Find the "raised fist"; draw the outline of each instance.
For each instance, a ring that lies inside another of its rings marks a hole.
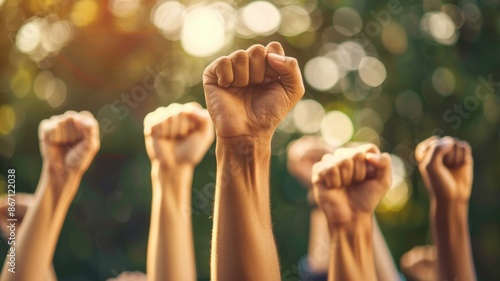
[[[438,138],[434,136],[425,140],[418,145],[416,149],[415,155],[418,165],[426,186],[431,196],[439,201],[448,202],[468,202],[471,192],[473,176],[473,160],[470,147],[467,142],[449,137]]]
[[[61,115],[51,117],[42,121],[39,126],[39,131],[40,149],[44,163],[55,169],[63,175],[65,172],[82,174],[86,171],[100,147],[99,132],[98,123],[90,112],[86,111],[78,112],[72,111],[68,111]]]
[[[386,153],[380,153],[379,149],[374,145],[370,144],[366,144],[355,148],[342,148],[338,149],[332,154],[325,155],[322,160],[313,166],[313,175],[312,179],[314,195],[320,208],[324,211],[330,225],[338,225],[356,221],[362,217],[371,217],[373,212],[379,201],[387,191],[391,184],[391,163],[390,156]]]
[[[10,235],[8,227],[10,223],[7,219],[13,218],[8,216],[9,212],[9,208],[15,203],[15,218],[17,219],[16,223],[18,226],[18,231],[20,231],[22,225],[27,211],[30,208],[34,205],[36,199],[34,194],[24,193],[16,193],[15,197],[9,197],[8,194],[4,194],[0,199],[0,233],[5,240],[9,239]],[[48,272],[44,280],[45,281],[57,281],[57,279],[53,265],[48,268]]]
[[[320,161],[325,154],[334,152],[334,148],[326,143],[321,137],[305,136],[297,140],[290,142],[287,149],[287,166],[289,173],[300,181],[306,188],[311,188],[312,168],[315,163]]]
[[[296,59],[285,56],[282,46],[276,42],[271,42],[265,47],[261,45],[255,45],[246,50],[239,50],[225,57],[221,57],[210,64],[204,71],[203,81],[207,106],[219,137],[230,138],[243,136],[256,137],[266,137],[270,139],[274,131],[278,125],[291,109],[304,94],[304,87],[299,67]]]
[[[409,281],[438,281],[437,253],[435,247],[436,246],[417,246],[407,252],[401,257],[400,264],[401,269]]]
[[[208,112],[197,103],[192,103],[182,104],[173,103],[167,107],[161,107],[150,113],[144,118],[144,132],[147,152],[149,157],[152,162],[159,161],[157,162],[168,167],[173,167],[177,165],[187,164],[196,165],[201,161],[214,139],[213,125],[210,119]]]

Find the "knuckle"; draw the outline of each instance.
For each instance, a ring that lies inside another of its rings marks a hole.
[[[321,161],[327,161],[331,156],[331,154],[326,154],[322,156]]]
[[[461,141],[460,144],[462,147],[466,149],[466,151],[470,151],[471,149],[471,148],[470,144],[466,141]]]
[[[231,59],[229,57],[225,56],[226,57],[221,57],[217,62],[217,67],[219,68],[223,67],[227,67],[231,65],[232,63]]]
[[[248,62],[249,59],[247,54],[245,51],[241,50],[234,52],[232,55],[231,61],[237,64],[245,63]]]
[[[266,56],[267,52],[266,48],[264,46],[260,45],[254,45],[248,49],[248,56],[251,58],[262,58]]]
[[[449,136],[443,136],[445,137],[441,138],[441,142],[455,142],[455,139],[453,137]]]
[[[298,67],[298,61],[297,59],[293,57],[290,57],[288,58],[290,62],[290,67],[293,68]]]

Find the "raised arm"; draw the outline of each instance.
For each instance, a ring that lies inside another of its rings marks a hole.
[[[395,264],[392,255],[377,221],[375,215],[373,218],[374,222],[373,237],[373,245],[375,264],[376,272],[378,280],[393,280],[395,281],[400,280],[400,276],[398,272]]]
[[[206,110],[196,103],[182,104],[173,104],[167,107],[161,107],[146,116],[144,123],[144,133],[147,152],[151,161],[152,193],[152,208],[147,259],[147,281],[196,280],[196,273],[192,227],[191,210],[191,188],[194,168],[201,161],[214,139],[213,125]]]
[[[391,184],[391,175],[390,158],[387,153],[380,153],[377,147],[373,145],[363,145],[356,148],[345,148],[337,149],[333,154],[324,156],[321,162],[314,165],[312,178],[314,194],[320,208],[325,212],[330,232],[330,258],[328,276],[328,280],[377,280],[374,260],[373,245],[373,212],[376,206]]]
[[[226,57],[221,57],[206,68],[203,80],[208,110],[216,128],[217,140],[216,154],[217,160],[217,173],[211,260],[211,281],[251,280],[280,280],[278,257],[272,231],[269,196],[269,167],[271,138],[277,126],[305,92],[297,61],[293,58],[284,56],[284,51],[279,43],[272,42],[266,47],[257,44],[245,51],[237,51]]]
[[[33,194],[23,193],[17,193],[15,196],[15,201],[17,230],[19,231],[21,225],[27,210],[32,206],[35,200],[35,196]],[[8,194],[5,194],[0,200],[0,225],[1,229],[0,233],[5,239],[9,238],[10,234],[8,230],[10,217],[9,216],[9,202],[12,206],[12,200],[9,200]],[[51,264],[47,271],[46,277],[43,281],[57,281],[57,279],[53,265]]]
[[[472,187],[473,171],[473,160],[470,147],[467,142],[447,137],[441,138],[431,137],[418,145],[416,151],[416,159],[419,164],[419,169],[429,193],[431,202],[430,219],[434,241],[437,249],[439,280],[476,280],[469,234],[468,221],[468,205]]]
[[[15,245],[11,245],[11,251],[15,250],[16,260],[15,274],[10,269],[10,265],[5,263],[2,272],[1,281],[13,281],[40,280],[40,276],[47,276],[49,268],[52,262],[54,252],[67,211],[78,189],[82,176],[89,166],[100,146],[97,122],[89,112],[79,112],[69,111],[62,115],[55,116],[41,122],[39,128],[40,148],[43,160],[43,166],[33,205],[27,210],[22,229],[19,233]]]
[[[310,217],[310,223],[308,253],[308,262],[307,267],[311,278],[317,276],[326,275],[328,270],[329,254],[329,246],[330,236],[328,228],[328,223],[322,210],[316,207],[317,206],[313,196],[311,179],[312,175],[312,168],[315,163],[320,161],[325,154],[334,152],[335,148],[329,145],[320,137],[305,136],[290,143],[287,150],[287,163],[288,171],[304,185],[309,191],[308,200],[312,206]],[[377,222],[374,216],[373,246],[375,258],[375,267],[378,280],[398,280],[399,276],[392,256]],[[363,144],[351,142],[344,146],[354,148]]]
[[[307,267],[308,271],[304,279],[308,280],[318,276],[325,276],[328,270],[329,252],[329,244],[330,239],[329,235],[328,224],[325,216],[322,210],[318,208],[312,192],[312,185],[311,181],[312,175],[312,168],[315,163],[320,161],[323,156],[334,151],[334,147],[330,146],[321,137],[305,136],[297,140],[293,141],[288,145],[287,152],[287,164],[288,172],[298,180],[308,191],[308,195],[307,199],[311,207],[310,216],[309,238],[307,258]]]

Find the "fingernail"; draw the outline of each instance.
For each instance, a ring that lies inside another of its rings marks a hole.
[[[274,60],[281,62],[285,62],[286,58],[287,57],[283,56],[277,54],[271,53],[270,56],[273,57]]]
[[[270,84],[272,81],[272,79],[268,77],[265,77],[263,81],[263,84]]]

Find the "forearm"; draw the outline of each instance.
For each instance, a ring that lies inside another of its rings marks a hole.
[[[472,256],[472,251],[470,241],[468,223],[468,204],[464,202],[460,203],[438,203],[434,198],[431,203],[431,219],[434,240],[436,244],[438,255],[438,266],[440,279],[445,280],[454,280],[458,281],[465,280],[476,280],[475,271]]]
[[[269,196],[269,177],[270,141],[258,141],[248,138],[230,139],[218,139],[216,151],[217,161],[217,178],[214,213],[214,224],[211,262],[212,280],[260,280],[280,280],[278,256],[272,230]]]
[[[373,222],[371,216],[367,216],[351,223],[337,226],[330,226],[331,245],[330,252],[330,258],[328,276],[328,281],[347,280],[377,280],[374,261],[373,248],[373,236],[372,232],[373,226]]]
[[[390,251],[387,245],[383,235],[377,222],[375,216],[374,219],[373,234],[374,244],[373,246],[375,258],[375,266],[378,280],[399,280],[399,275],[392,256]]]
[[[153,191],[151,221],[148,244],[147,265],[147,276],[149,281],[190,280],[196,280],[196,271],[194,253],[191,211],[191,187],[194,167],[189,165],[168,169],[162,168],[157,164],[153,164],[152,171],[152,179]]]
[[[56,275],[55,270],[53,265],[50,265],[45,281],[56,281],[58,280]]]
[[[328,271],[329,259],[330,240],[330,236],[328,228],[328,223],[325,215],[323,211],[319,208],[311,209],[310,220],[309,242],[308,247],[308,265],[312,272],[317,273],[324,273]]]
[[[18,238],[15,243],[10,247],[15,247],[16,263],[15,274],[7,271],[9,266],[5,263],[0,281],[29,280],[37,280],[42,276],[48,276],[58,238],[69,207],[72,201],[81,179],[81,175],[71,175],[61,174],[57,170],[52,170],[45,166],[42,171],[39,183],[35,195],[35,203],[27,212],[23,222],[22,230],[18,234]],[[19,229],[17,224],[16,228]]]

